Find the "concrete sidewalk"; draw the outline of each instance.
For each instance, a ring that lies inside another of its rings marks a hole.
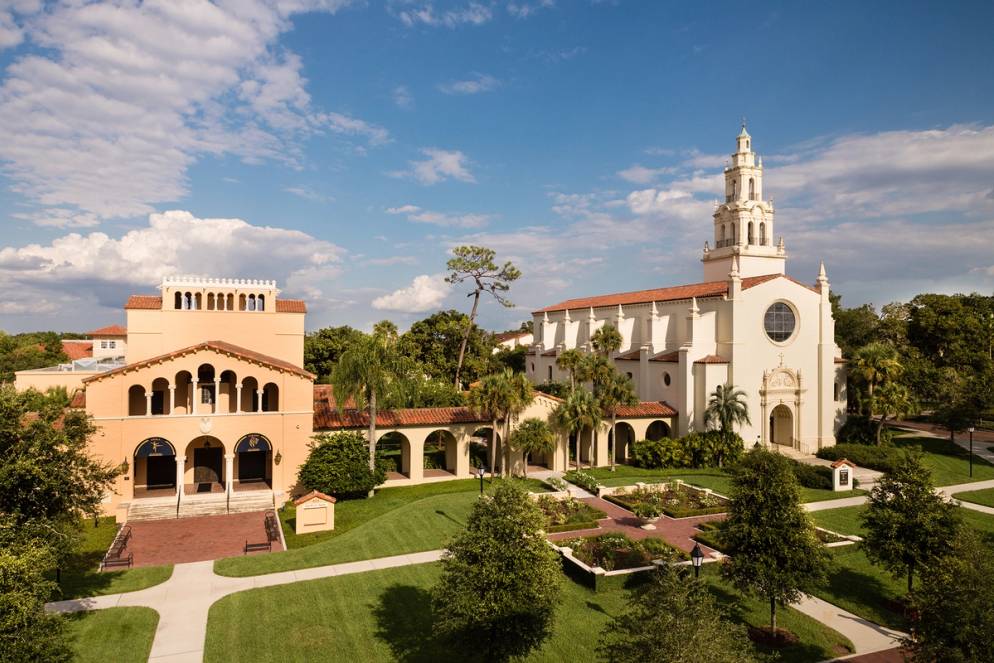
[[[892,649],[900,645],[900,640],[906,633],[885,627],[859,617],[819,598],[803,594],[802,600],[790,606],[847,637],[854,644],[855,654],[864,654]]]

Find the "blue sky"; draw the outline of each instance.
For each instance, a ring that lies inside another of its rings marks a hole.
[[[402,326],[441,308],[466,308],[465,296],[442,282],[447,251],[460,243],[483,243],[520,266],[525,276],[511,290],[516,309],[485,305],[480,321],[491,328],[515,327],[532,309],[570,297],[699,281],[701,246],[711,235],[711,201],[721,192],[721,168],[744,116],[766,166],[765,191],[777,201],[776,233],[786,240],[789,274],[813,282],[820,259],[846,303],[884,303],[927,291],[992,291],[994,277],[994,80],[986,70],[994,60],[994,4],[977,3],[701,3],[554,1],[451,2],[310,0],[62,3],[12,0],[0,4],[0,283],[0,329],[82,329],[122,320],[120,305],[130,292],[150,292],[166,273],[277,279],[287,295],[309,300],[309,328],[345,323],[364,328],[385,317]]]

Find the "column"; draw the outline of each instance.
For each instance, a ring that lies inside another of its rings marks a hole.
[[[176,462],[176,482],[177,492],[180,497],[184,494],[184,480],[185,456],[181,455],[177,455],[175,458]]]
[[[214,382],[215,389],[213,401],[212,412],[215,414],[219,413],[220,389],[220,385],[221,381],[219,377],[215,377]]]
[[[170,407],[169,414],[171,415],[175,414],[176,410],[176,389],[175,385],[170,384],[169,388],[170,396],[169,395]]]
[[[199,380],[195,377],[191,382],[191,407],[190,414],[197,414],[197,405],[198,397],[197,388]]]
[[[146,416],[150,416],[152,407],[152,398],[153,394],[150,390],[145,392],[146,404]]]
[[[225,454],[225,478],[226,492],[229,496],[233,490],[233,466],[234,454]]]
[[[236,406],[235,413],[241,413],[242,391],[242,384],[238,383],[236,386]]]
[[[262,405],[263,389],[256,389],[256,397],[254,411],[258,412],[262,411]]]

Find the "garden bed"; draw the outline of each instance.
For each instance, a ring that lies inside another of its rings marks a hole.
[[[672,518],[682,518],[723,513],[727,511],[728,505],[727,499],[714,493],[709,489],[698,489],[678,481],[673,483],[648,484],[620,487],[601,492],[602,497],[638,515],[645,513],[658,511]]]
[[[606,517],[605,513],[567,494],[561,497],[557,494],[544,494],[535,496],[535,501],[545,516],[547,524],[545,528],[546,533],[551,533],[598,528],[598,520]]]
[[[723,521],[718,520],[701,523],[697,525],[698,531],[692,538],[696,541],[705,545],[717,551],[723,551],[723,546],[721,540],[721,528]]]
[[[651,538],[635,541],[622,534],[612,533],[597,536],[562,540],[552,545],[563,555],[565,573],[597,591],[612,585],[618,581],[625,582],[629,576],[653,570],[656,564],[688,560],[687,554],[671,546],[661,539]]]

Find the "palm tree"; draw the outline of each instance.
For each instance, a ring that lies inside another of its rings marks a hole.
[[[597,390],[597,399],[602,409],[611,418],[611,446],[609,450],[611,468],[614,469],[615,463],[615,450],[617,443],[617,435],[616,420],[618,407],[622,405],[635,405],[639,403],[631,380],[628,376],[613,372],[610,376]]]
[[[734,425],[751,425],[745,392],[731,384],[717,386],[711,395],[704,416],[705,424],[709,426],[717,425],[727,443],[728,436],[734,431]],[[721,464],[721,459],[719,454],[719,467]]]
[[[895,348],[887,343],[876,341],[870,343],[856,351],[852,365],[852,371],[855,377],[866,385],[867,393],[867,400],[866,405],[871,417],[874,412],[874,396],[877,387],[900,375],[902,368]]]
[[[896,419],[911,413],[915,410],[915,402],[908,388],[895,381],[888,381],[880,386],[873,400],[874,407],[880,416],[876,429],[876,444],[880,445],[882,429],[888,416],[892,416]]]
[[[582,388],[574,388],[568,395],[566,399],[559,404],[553,414],[553,419],[557,428],[563,431],[568,435],[576,434],[576,467],[580,469],[580,435],[584,429],[596,430],[600,426],[601,420],[601,410],[592,393]]]
[[[496,434],[498,422],[503,422],[504,426],[503,446],[504,466],[504,475],[510,475],[510,447],[507,443],[510,434],[511,422],[533,401],[534,393],[531,383],[523,373],[516,373],[508,368],[504,371],[486,376],[470,391],[469,402],[472,410],[492,420],[490,455],[491,476],[493,477],[496,458]]]
[[[617,351],[621,348],[623,341],[623,337],[617,328],[610,324],[606,324],[595,332],[590,339],[595,351],[608,358],[611,353]]]
[[[387,402],[392,395],[402,390],[409,368],[405,359],[398,354],[392,345],[386,344],[378,337],[363,335],[342,354],[332,373],[331,380],[338,409],[340,413],[348,401],[353,401],[356,408],[366,410],[368,419],[369,466],[374,472],[376,467],[376,422],[378,401]],[[371,489],[369,496],[374,495]]]
[[[512,434],[509,440],[510,447],[522,452],[524,463],[524,477],[527,478],[528,461],[533,454],[548,453],[554,451],[556,443],[554,433],[546,422],[537,418],[529,418],[524,420]]]
[[[505,440],[510,441],[512,424],[523,411],[530,405],[534,398],[534,390],[530,381],[524,373],[516,372],[510,369],[505,369],[500,375],[502,381],[506,383],[508,398],[504,405],[503,411],[505,430]],[[505,476],[511,476],[511,453],[512,447],[510,443],[504,445],[505,461]]]
[[[576,372],[584,358],[585,354],[574,348],[562,352],[556,359],[556,365],[562,370],[568,371],[570,376],[570,387],[574,389],[576,381]]]

